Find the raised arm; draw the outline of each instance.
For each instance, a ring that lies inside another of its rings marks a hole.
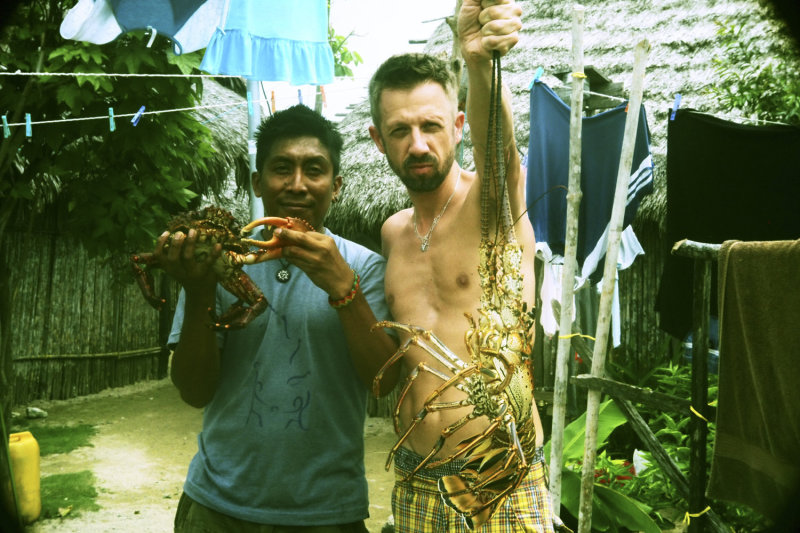
[[[493,51],[498,51],[502,57],[518,42],[518,32],[521,27],[521,7],[512,0],[463,0],[458,22],[459,39],[468,74],[467,117],[470,127],[476,169],[482,178],[485,162],[490,148],[487,144]],[[524,181],[514,135],[511,93],[504,83],[502,97],[502,141],[510,198],[515,217],[519,216],[524,208]]]

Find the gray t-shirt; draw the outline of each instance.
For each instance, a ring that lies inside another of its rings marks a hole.
[[[218,333],[218,344],[223,351],[219,388],[204,411],[202,432],[198,435],[198,451],[190,465],[184,489],[191,498],[208,507],[237,518],[264,524],[297,525],[343,524],[368,517],[368,495],[364,469],[363,433],[367,390],[356,374],[337,312],[328,304],[328,295],[313,284],[301,270],[290,264],[291,280],[280,284],[274,278],[282,263],[276,260],[245,267],[247,273],[265,294],[270,306],[243,330]],[[334,240],[344,259],[361,277],[361,289],[378,320],[390,318],[384,295],[385,261],[380,255],[325,230]],[[183,301],[181,293],[168,343],[178,343],[183,317]],[[235,297],[217,285],[217,313],[225,310],[235,301]]]

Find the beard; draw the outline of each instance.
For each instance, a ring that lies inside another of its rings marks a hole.
[[[455,153],[452,149],[440,166],[439,161],[436,157],[430,154],[421,157],[409,156],[399,166],[387,157],[388,164],[409,191],[418,192],[428,192],[436,190],[443,182],[451,169],[455,159]],[[426,177],[418,177],[413,175],[409,169],[412,165],[431,164],[433,168],[432,174]]]

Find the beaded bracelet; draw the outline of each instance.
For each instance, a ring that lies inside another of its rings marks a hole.
[[[333,300],[330,296],[328,300],[330,305],[335,308],[338,309],[342,308],[350,304],[354,299],[360,287],[360,278],[358,274],[353,270],[354,278],[352,288],[349,294],[342,298],[338,300]]]

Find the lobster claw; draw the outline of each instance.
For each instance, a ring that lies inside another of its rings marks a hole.
[[[304,220],[292,217],[285,218],[277,217],[264,217],[253,221],[248,224],[241,229],[240,234],[242,243],[258,248],[258,250],[243,255],[243,264],[254,264],[278,258],[282,256],[282,249],[287,243],[273,234],[275,228],[284,228],[303,232],[314,231],[314,228],[309,223]],[[253,230],[260,226],[264,226],[273,236],[267,241],[246,238]]]

